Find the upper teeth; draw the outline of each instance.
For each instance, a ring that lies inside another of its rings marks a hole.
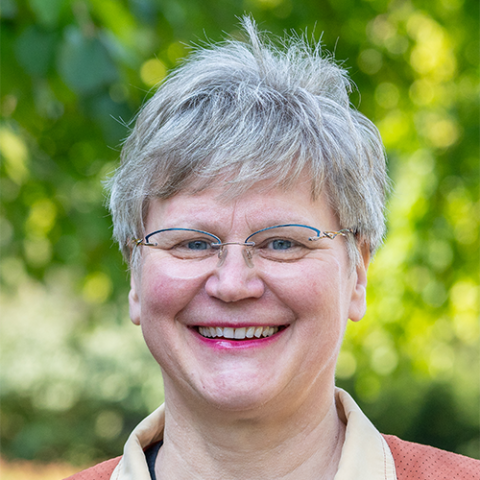
[[[252,326],[250,327],[233,328],[231,327],[199,327],[199,332],[202,336],[215,338],[216,337],[220,337],[232,339],[238,339],[268,337],[278,332],[279,328],[271,326],[258,326],[256,327]]]

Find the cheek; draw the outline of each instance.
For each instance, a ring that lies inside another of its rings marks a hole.
[[[199,278],[188,278],[175,276],[169,268],[162,264],[151,262],[144,266],[142,273],[141,304],[141,318],[140,323],[145,342],[156,361],[163,367],[176,362],[175,358],[180,355],[178,341],[184,333],[181,323],[176,320],[181,316],[181,312],[188,307],[202,283]]]
[[[324,317],[331,320],[335,317],[342,319],[347,316],[348,306],[345,284],[343,280],[341,265],[337,262],[326,264],[317,262],[309,265],[304,264],[289,270],[281,276],[272,277],[271,281],[266,279],[275,295],[287,304],[300,317],[306,316],[310,318],[317,318],[320,322]]]
[[[170,319],[174,319],[179,312],[186,307],[202,287],[205,280],[203,275],[196,275],[192,272],[188,273],[184,272],[176,272],[174,268],[169,267],[168,262],[156,262],[152,261],[145,265],[142,274],[142,293],[141,297],[142,311],[142,317],[146,320],[151,320]]]
[[[296,319],[294,327],[296,335],[300,345],[305,351],[306,368],[312,371],[318,370],[318,365],[334,365],[343,337],[348,318],[349,303],[346,298],[346,286],[344,282],[340,265],[335,264],[327,269],[327,265],[322,265],[322,268],[303,268],[301,272],[293,272],[288,276],[283,277],[280,282],[277,277],[275,293],[289,308],[293,312]]]

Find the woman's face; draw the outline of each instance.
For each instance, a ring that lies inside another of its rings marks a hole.
[[[291,403],[305,395],[315,395],[333,386],[335,365],[347,320],[359,320],[365,312],[366,267],[369,254],[364,254],[364,263],[354,269],[348,261],[345,238],[339,236],[332,240],[325,238],[315,242],[315,248],[295,261],[280,262],[254,258],[249,267],[242,253],[246,246],[228,245],[225,260],[182,260],[164,250],[142,247],[142,259],[140,268],[133,276],[129,299],[132,320],[141,326],[147,345],[163,371],[166,395],[187,401],[204,402],[219,409],[234,411],[247,411],[266,405]],[[322,230],[338,230],[340,226],[325,197],[312,201],[306,182],[288,191],[278,189],[264,192],[254,189],[233,200],[220,199],[221,188],[213,188],[196,195],[179,194],[169,200],[156,200],[151,203],[146,223],[146,234],[165,228],[189,228],[207,231],[227,242],[242,242],[254,231],[280,224],[305,224]],[[273,327],[274,335],[240,339],[204,336],[207,327],[227,336],[239,329],[240,338],[246,332],[260,332],[259,327]]]

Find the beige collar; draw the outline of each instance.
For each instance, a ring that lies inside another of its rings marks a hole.
[[[334,480],[397,480],[393,458],[389,448],[383,437],[363,413],[349,394],[337,387],[336,392],[337,407],[343,410],[347,423],[346,434],[338,470]],[[111,476],[111,480],[151,480],[143,449],[149,445],[162,439],[163,435],[165,409],[163,404],[138,425],[131,434],[124,447],[124,454]]]
[[[397,480],[394,460],[388,445],[383,437],[365,415],[350,395],[342,389],[336,388],[336,395],[337,406],[342,406],[347,422],[346,433],[338,470],[334,480]]]

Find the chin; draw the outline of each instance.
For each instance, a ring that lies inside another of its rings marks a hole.
[[[217,378],[211,383],[205,384],[196,391],[206,400],[204,401],[218,410],[233,412],[252,412],[257,411],[262,408],[280,394],[279,388],[275,388],[275,385],[269,385],[265,382],[265,378],[259,378],[255,381],[248,377],[238,378],[238,376],[234,378]]]
[[[268,402],[265,397],[260,396],[254,392],[232,392],[228,395],[224,395],[220,397],[216,396],[209,396],[206,400],[208,404],[217,410],[225,412],[239,413],[243,413],[246,418],[250,418],[256,416],[259,412],[259,410],[263,409]]]

